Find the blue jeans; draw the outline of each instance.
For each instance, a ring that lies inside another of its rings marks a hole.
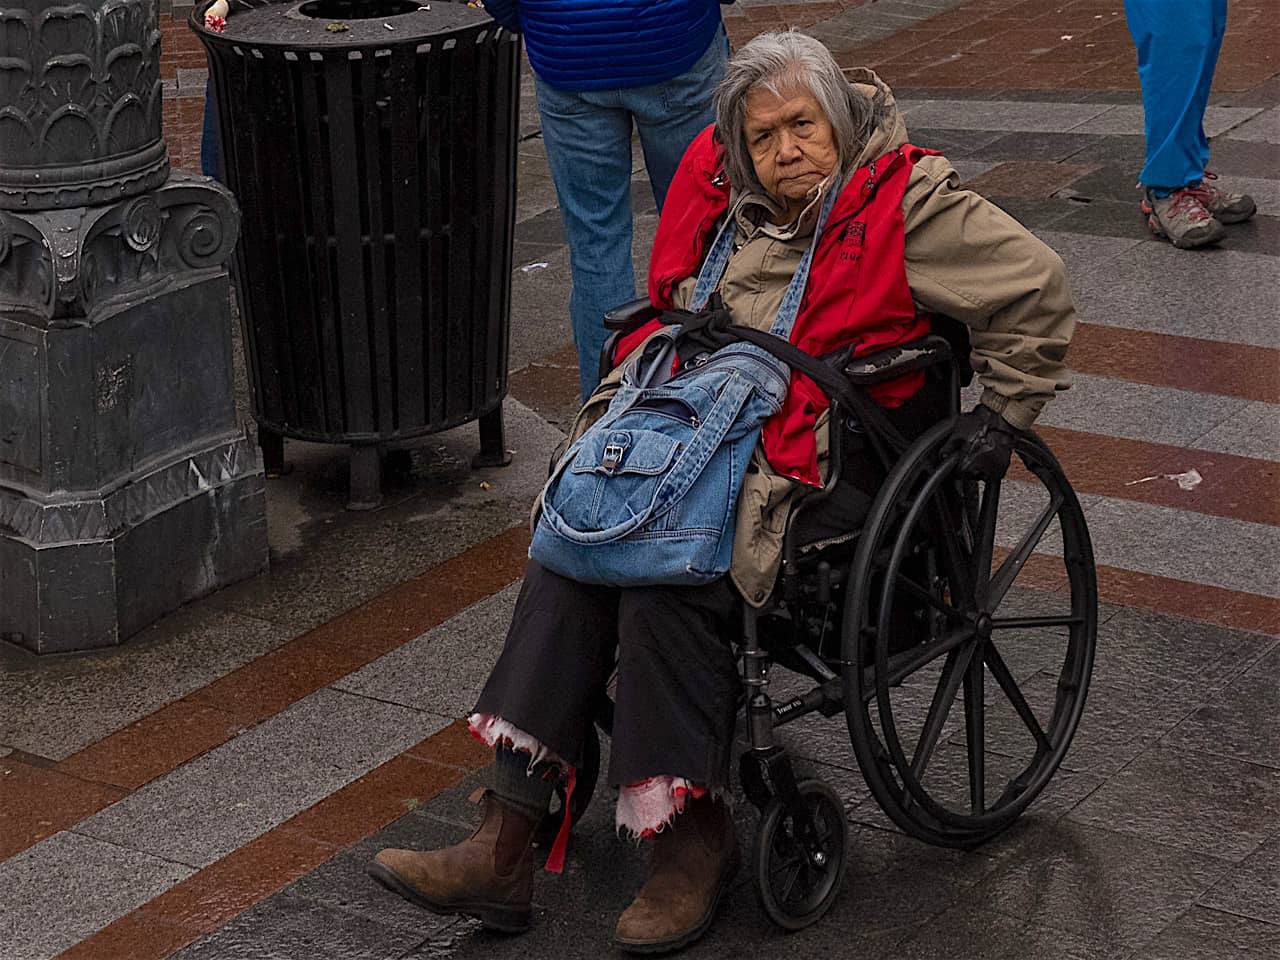
[[[636,298],[632,258],[631,151],[632,125],[638,130],[655,201],[660,210],[682,154],[695,136],[714,120],[712,93],[721,79],[730,47],[722,25],[705,53],[688,71],[667,81],[646,86],[600,91],[572,91],[554,87],[535,77],[544,140],[570,252],[572,287],[570,311],[584,399],[598,384],[599,357],[608,333],[602,323],[606,311]]]
[[[1159,195],[1201,181],[1210,153],[1202,122],[1226,24],[1227,0],[1125,0],[1126,19],[1137,49],[1138,71],[1143,96],[1146,158],[1139,180]]]
[[[207,81],[206,88],[201,147],[201,167],[203,175],[215,178],[219,178],[220,149],[217,112],[211,82]]]

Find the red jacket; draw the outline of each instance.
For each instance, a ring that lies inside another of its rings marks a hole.
[[[816,249],[802,303],[790,338],[792,343],[814,355],[823,355],[853,343],[856,356],[926,335],[930,329],[928,318],[917,313],[906,277],[902,202],[914,162],[929,151],[907,144],[856,170],[838,197]],[[719,148],[708,127],[692,143],[678,168],[665,201],[649,265],[649,300],[660,309],[670,308],[676,284],[697,273],[720,218],[727,211],[730,189],[722,173]],[[813,425],[828,403],[826,395],[806,377],[795,372],[784,408],[766,424],[762,438],[767,459],[777,473],[808,484],[820,486]],[[871,396],[886,406],[898,406],[921,388],[922,374],[912,374],[874,388]],[[616,358],[621,359],[657,327],[646,325],[620,343]]]

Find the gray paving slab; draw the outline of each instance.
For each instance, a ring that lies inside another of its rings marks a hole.
[[[1071,285],[1078,298],[1078,286],[1083,276],[1092,273],[1095,269],[1137,246],[1140,241],[1130,238],[1101,238],[1082,235],[1053,228],[1047,229],[1035,229],[1037,236],[1054,249],[1064,261]]]
[[[1004,161],[1062,161],[1092,146],[1103,138],[1082,134],[1056,132],[1007,133],[973,150],[974,159],[988,159]]]
[[[336,683],[335,688],[388,703],[429,711],[452,718],[463,716],[474,704],[490,669],[500,653],[520,585],[515,584],[474,605],[445,623],[376,660]]]
[[[1220,137],[1211,144],[1210,168],[1225,176],[1274,177],[1280,168],[1280,145],[1258,141],[1249,141]]]
[[[1237,916],[1231,912],[1194,906],[1170,924],[1154,938],[1133,953],[1131,960],[1184,960],[1193,956],[1199,960],[1271,960],[1280,955],[1280,927]]]
[[[123,645],[103,652],[60,658],[42,658],[11,650],[4,654],[0,678],[0,742],[50,760],[61,760],[96,741],[279,646],[291,636],[289,631],[260,619],[202,607],[184,607]]]
[[[478,447],[478,427],[473,423],[429,438],[413,447],[415,458],[424,462],[424,471],[398,485],[386,484],[384,506],[371,514],[355,515],[346,511],[349,459],[343,447],[287,444],[286,455],[296,467],[290,476],[268,486],[268,517],[280,515],[279,507],[290,502],[296,518],[295,550],[284,556],[274,556],[270,572],[212,595],[207,604],[302,630],[322,623],[479,542],[527,521],[529,505],[544,481],[547,458],[564,435],[523,404],[510,398],[504,402],[508,448],[516,451],[509,467],[472,470],[469,464]],[[294,456],[293,450],[304,450],[307,459]],[[557,337],[554,349],[564,342]]]
[[[1247,763],[1211,752],[1187,751],[1163,745],[1145,752],[1068,814],[1068,819],[1238,863],[1248,857],[1276,832],[1276,824],[1280,819],[1280,770]]]
[[[0,863],[0,952],[6,960],[48,960],[173,886],[195,872],[189,867],[74,833],[61,832]]]
[[[447,725],[446,718],[330,689],[321,689],[253,729],[141,789],[77,825],[78,833],[199,868],[210,864]]]
[[[961,183],[972,181],[987,171],[998,165],[993,161],[958,159],[951,162],[960,177]]]
[[[1073,213],[1073,205],[1063,200],[1047,198],[1018,198],[1000,197],[990,199],[1024,226],[1035,232],[1051,229],[1060,221]]]
[[[1114,108],[1109,105],[1098,104],[962,100],[935,100],[923,102],[907,101],[909,123],[911,127],[929,127],[991,131],[1063,132],[1074,131],[1082,125]]]
[[[1138,241],[1149,240],[1152,235],[1136,199],[1114,201],[1098,199],[1088,203],[1067,202],[1067,209],[1062,217],[1051,222],[1054,230],[1069,231],[1090,236],[1120,237]]]
[[[1199,901],[1202,905],[1280,926],[1280,871],[1275,868],[1280,862],[1280,834],[1266,842],[1202,896]]]
[[[1051,828],[1043,827],[1023,835],[1019,849],[1006,860],[993,876],[981,882],[967,902],[975,912],[993,911],[1072,933],[1106,956],[1123,956],[1160,932],[1230,868],[1226,861],[1067,821],[1060,821]]]
[[[1280,528],[1194,513],[1154,505],[1107,498],[1086,510],[1097,562],[1140,572],[1271,597],[1280,597]],[[1246,564],[1239,561],[1242,555],[1250,558]]]
[[[1241,761],[1280,769],[1280,727],[1269,719],[1280,717],[1280,644],[1272,643],[1269,651],[1217,692],[1207,691],[1205,703],[1165,736],[1163,743],[1177,748],[1210,752]]]
[[[996,913],[976,913],[964,902],[949,909],[926,926],[895,946],[895,956],[901,960],[955,960],[959,944],[966,958],[976,960],[1026,960],[1029,956],[1039,960],[1102,960],[1106,955],[1085,939],[1060,930],[1042,927]]]
[[[1096,680],[1136,684],[1156,696],[1169,697],[1170,705],[1180,709],[1187,704],[1178,700],[1191,684],[1199,695],[1192,709],[1232,690],[1254,671],[1279,673],[1276,662],[1259,664],[1278,645],[1274,637],[1161,614],[1147,609],[1123,608],[1102,626],[1092,674]],[[1193,748],[1205,744],[1171,734],[1168,738]],[[1228,754],[1252,762],[1254,758],[1240,753]]]
[[[1139,104],[1117,104],[1094,117],[1063,129],[1075,133],[1112,134],[1140,134],[1144,132],[1143,109]],[[1206,137],[1213,138],[1244,123],[1261,112],[1259,107],[1207,107],[1203,119],[1203,125]]]
[[[951,129],[919,126],[912,123],[909,130],[909,136],[912,143],[940,151],[954,162],[961,159],[969,158],[1000,137],[999,133],[982,130]],[[992,159],[983,155],[980,159]]]
[[[1276,405],[1259,401],[1250,404],[1195,440],[1193,445],[1202,449],[1280,462],[1280,421]]]
[[[418,934],[424,938],[439,933],[456,922],[456,918],[444,917],[428,912],[385,890],[367,875],[366,866],[379,850],[386,848],[421,850],[451,844],[465,837],[454,825],[423,816],[404,816],[387,827],[335,856],[283,890],[282,895],[358,916],[382,925]]]
[[[1277,342],[1280,313],[1280,258],[1219,248],[1198,251],[1194,261],[1167,243],[1152,240],[1132,245],[1117,256],[1091,270],[1072,273],[1071,281],[1078,308],[1089,322],[1184,336],[1271,347]],[[1206,279],[1212,278],[1213,303],[1205,302]]]
[[[381,924],[356,915],[281,894],[263,902],[206,937],[172,955],[175,960],[319,960],[396,960],[426,940],[425,935]]]
[[[1280,107],[1273,106],[1268,110],[1263,111],[1232,129],[1224,135],[1229,139],[1280,144]]]
[[[1195,446],[1198,440],[1219,425],[1244,412],[1251,403],[1240,399],[1133,382],[1120,379],[1073,372],[1071,389],[1045,406],[1039,422],[1044,424],[1092,433],[1181,446]],[[1100,322],[1094,314],[1085,311],[1082,318],[1094,324]],[[1261,451],[1252,456],[1264,456]]]

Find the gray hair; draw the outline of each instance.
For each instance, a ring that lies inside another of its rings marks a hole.
[[[763,191],[752,162],[745,134],[746,98],[762,88],[782,97],[805,91],[810,92],[832,125],[841,171],[849,169],[885,113],[886,98],[881,91],[872,99],[850,86],[829,51],[820,41],[793,30],[757,35],[730,59],[714,96],[717,134],[724,147],[725,171],[731,184],[738,189]]]

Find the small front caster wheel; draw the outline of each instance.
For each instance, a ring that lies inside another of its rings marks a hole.
[[[806,839],[792,814],[780,798],[774,797],[767,806],[754,844],[753,863],[757,895],[764,910],[773,922],[787,930],[798,930],[810,926],[826,913],[840,892],[846,867],[847,827],[843,803],[831,788],[819,780],[809,779],[798,782],[797,789],[813,821],[815,836]]]
[[[594,724],[589,724],[585,735],[582,762],[577,772],[577,778],[571,802],[572,823],[577,824],[586,811],[594,792],[600,771],[601,755],[599,735]],[[535,842],[540,846],[550,846],[556,838],[563,820],[566,789],[562,779],[555,784],[551,810],[543,816],[535,832]]]

